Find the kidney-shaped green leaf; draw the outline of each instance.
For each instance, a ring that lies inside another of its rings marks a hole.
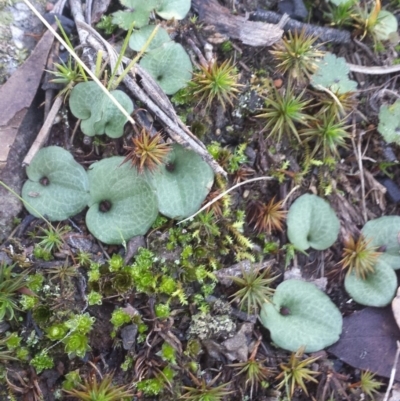
[[[400,102],[398,99],[394,104],[390,105],[381,105],[379,113],[379,120],[378,131],[384,138],[387,143],[395,143],[400,144]]]
[[[185,86],[187,82],[191,79],[192,71],[192,65],[189,56],[181,45],[172,41],[170,41],[147,53],[142,59],[140,64],[157,82],[166,94],[172,95]]]
[[[165,165],[161,165],[154,173],[146,173],[157,195],[159,211],[166,216],[175,219],[181,219],[189,216],[197,211],[210,190],[213,183],[214,174],[210,166],[205,162],[201,158],[198,154],[190,150],[186,150],[180,144],[173,144],[172,149],[167,156]]]
[[[78,83],[71,92],[69,100],[69,104],[71,111],[75,117],[82,119],[81,125],[81,129],[84,134],[90,136],[105,134],[112,138],[117,138],[123,136],[123,128],[127,120],[124,116],[94,81]],[[133,110],[133,104],[130,98],[123,92],[119,90],[115,90],[110,92],[128,113],[131,114]]]
[[[143,47],[152,33],[155,28],[155,25],[148,25],[138,30],[133,32],[129,40],[129,44],[130,48],[136,51],[140,51]],[[155,36],[151,42],[146,50],[148,52],[155,49],[165,43],[171,41],[171,40],[166,30],[162,28],[159,28]]]
[[[88,172],[90,193],[90,207],[86,216],[86,223],[90,232],[101,241],[108,244],[119,244],[137,235],[142,235],[146,233],[158,215],[157,202],[154,192],[146,180],[127,164],[121,164],[125,158],[116,156],[92,164]]]
[[[45,217],[52,221],[58,221],[66,219],[78,213],[84,209],[88,201],[88,191],[89,187],[87,174],[83,167],[75,161],[69,152],[60,147],[54,146],[50,146],[40,150],[27,168],[26,172],[29,179],[24,185],[22,189],[22,198],[26,201],[25,206],[32,215],[39,217]]]
[[[120,0],[121,4],[129,10],[122,11],[118,11],[112,14],[113,18],[111,22],[119,26],[123,29],[128,30],[133,22],[135,28],[140,28],[148,24],[149,19],[151,11],[155,8],[160,5],[161,0]]]
[[[305,352],[314,352],[322,349],[334,343],[338,340],[342,330],[342,317],[340,312],[327,295],[322,292],[314,285],[310,283],[293,279],[285,281],[278,286],[273,297],[272,303],[267,303],[263,305],[260,315],[261,322],[270,331],[273,342],[282,348],[291,351],[295,351],[305,345]]]
[[[191,0],[161,0],[160,5],[156,7],[156,13],[161,17],[166,20],[174,18],[174,19],[179,20],[183,19],[189,11],[191,6]]]
[[[333,92],[341,94],[353,91],[355,91],[357,87],[357,83],[348,77],[349,69],[348,65],[343,57],[336,57],[334,54],[327,52],[323,58],[317,61],[318,70],[311,76],[311,84],[318,89],[319,86],[329,89]]]
[[[315,195],[309,194],[304,194],[297,199],[291,206],[287,217],[288,237],[290,241],[298,250],[305,250],[311,247],[317,250],[324,250],[330,247],[336,241],[340,227],[340,223],[334,211],[331,207],[328,202]]]
[[[380,41],[385,41],[390,39],[390,35],[398,31],[398,24],[396,16],[392,13],[386,10],[381,10],[378,15],[377,23],[372,27],[374,37]]]
[[[380,248],[379,250],[382,254],[379,258],[391,266],[392,269],[400,269],[400,244],[399,240],[400,226],[400,216],[385,216],[369,221],[363,226],[362,232],[365,237],[371,241],[370,245]]]
[[[397,277],[393,269],[383,260],[379,258],[375,266],[375,272],[367,275],[366,279],[361,279],[353,272],[346,276],[344,284],[346,290],[349,294],[357,303],[368,306],[381,307],[388,305],[392,300],[395,294],[397,287]]]

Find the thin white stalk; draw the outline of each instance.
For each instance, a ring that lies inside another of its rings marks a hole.
[[[275,178],[271,177],[256,177],[258,178],[253,178],[243,182],[237,184],[230,188],[213,199],[205,205],[194,214],[179,222],[176,224],[180,224],[187,221],[192,219],[197,215],[214,203],[223,197],[230,192],[239,187],[246,184],[257,181],[266,180],[272,180]]]
[[[400,351],[400,343],[398,340],[397,343],[397,350],[395,356],[390,378],[386,393],[383,401],[388,401],[389,396],[392,389],[395,378]]]
[[[87,73],[108,97],[119,110],[128,120],[132,125],[136,124],[133,118],[129,114],[115,98],[111,95],[107,89],[94,74],[82,61],[72,48],[71,49],[61,36],[57,33],[54,29],[42,16],[28,0],[23,0],[24,2],[40,20],[51,32],[57,39],[65,48],[76,61]]]

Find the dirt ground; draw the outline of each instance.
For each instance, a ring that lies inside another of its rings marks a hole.
[[[61,101],[53,121],[45,123],[57,95],[65,87],[50,82],[52,74],[42,74],[68,53],[43,35],[34,38],[36,46],[17,71],[9,74],[0,90],[0,138],[4,138],[0,155],[0,400],[87,400],[94,401],[145,400],[243,401],[304,400],[398,400],[400,373],[396,371],[400,333],[389,299],[383,307],[364,306],[345,291],[346,266],[342,260],[352,254],[363,266],[389,250],[385,245],[371,249],[365,258],[348,241],[363,239],[361,231],[366,222],[385,216],[398,216],[400,196],[399,145],[386,142],[378,131],[380,109],[399,99],[398,69],[385,70],[399,64],[399,35],[378,42],[365,23],[380,1],[360,3],[366,20],[355,22],[354,11],[348,13],[350,23],[339,26],[332,24],[332,4],[321,0],[315,2],[246,0],[192,0],[190,12],[180,21],[164,21],[152,15],[191,56],[195,76],[199,66],[228,63],[235,88],[223,99],[208,100],[185,88],[167,98],[158,86],[152,96],[145,73],[137,70],[132,79],[136,93],[125,80],[118,87],[134,101],[136,127],[126,123],[123,137],[85,136],[67,101]],[[39,131],[49,130],[44,146],[57,146],[67,150],[86,171],[95,162],[113,156],[129,156],[133,138],[138,138],[142,128],[153,134],[161,132],[163,142],[176,142],[181,130],[196,145],[215,173],[213,186],[203,203],[212,202],[205,211],[185,223],[159,215],[148,231],[115,246],[102,243],[89,231],[85,217],[87,209],[63,221],[50,223],[27,212],[19,196],[27,177],[24,161]],[[344,319],[340,340],[316,352],[288,351],[278,346],[259,318],[260,307],[283,281],[293,279],[313,283],[327,295]],[[285,217],[297,198],[305,194],[317,195],[330,205],[338,219],[337,239],[322,250],[294,248],[289,239]],[[343,94],[315,87],[309,82],[316,51],[343,57],[356,88]],[[64,7],[63,16],[69,19],[67,34],[78,54],[91,67],[95,67],[97,48],[83,40],[85,29],[79,24],[81,1],[73,0]],[[101,17],[124,9],[118,2],[100,1],[92,5],[91,24],[108,43],[120,50],[127,31],[116,27],[111,34],[96,26]],[[279,53],[290,54],[280,38],[290,42],[300,34],[315,40],[295,74],[279,65]],[[278,99],[288,93],[304,102],[298,113],[304,116],[287,124],[277,115],[262,116],[273,108],[267,99]],[[321,139],[310,131],[324,115],[329,119],[333,112],[342,140]],[[382,2],[382,7],[399,19],[400,2]],[[284,12],[290,15],[285,29],[276,25]],[[101,381],[108,390],[101,396],[94,389]],[[100,78],[105,84],[110,77],[109,66]],[[16,5],[4,4],[5,13]],[[364,72],[350,65],[368,67]],[[238,184],[242,184],[228,193],[223,192]]]

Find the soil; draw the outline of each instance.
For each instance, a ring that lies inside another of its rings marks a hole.
[[[204,43],[213,43],[212,54],[218,61],[235,60],[241,90],[225,106],[214,101],[210,108],[195,100],[173,103],[176,113],[207,147],[215,141],[225,150],[216,161],[228,172],[227,179],[217,176],[206,202],[235,184],[250,178],[272,176],[274,180],[250,182],[229,193],[229,204],[219,201],[194,220],[180,226],[170,219],[159,220],[146,235],[133,238],[124,245],[104,245],[92,236],[85,224],[85,211],[53,227],[70,227],[46,261],[36,251],[48,227],[43,220],[30,215],[13,195],[1,187],[0,236],[0,262],[14,266],[12,278],[24,273],[43,280],[37,287],[27,283],[11,294],[16,304],[15,319],[6,314],[0,324],[0,400],[35,400],[85,399],[68,395],[62,388],[82,389],[112,373],[114,385],[129,388],[131,397],[89,398],[93,401],[142,400],[288,400],[345,400],[382,399],[388,386],[396,345],[400,332],[389,307],[381,311],[355,303],[344,289],[344,273],[340,266],[345,241],[351,236],[358,238],[365,222],[381,216],[398,216],[400,199],[399,146],[385,142],[377,130],[379,107],[398,98],[397,74],[375,75],[352,73],[349,77],[358,83],[355,105],[346,117],[348,135],[345,146],[339,147],[333,164],[320,164],[324,157],[320,150],[313,155],[314,162],[305,167],[314,143],[300,143],[285,132],[278,142],[276,135],[269,138],[265,119],[259,118],[270,83],[279,91],[292,85],[295,94],[303,93],[309,103],[325,95],[306,83],[291,80],[278,69],[269,47],[254,47],[231,33],[232,26],[223,33],[218,25],[210,28],[203,9],[208,2],[193,1],[194,7],[183,21],[169,23],[175,39],[194,55],[197,48],[204,52]],[[296,383],[293,393],[277,377],[292,354],[272,344],[270,332],[257,319],[257,309],[246,313],[246,301],[242,306],[235,297],[241,286],[232,282],[231,276],[243,276],[257,270],[262,263],[269,265],[269,275],[279,277],[272,283],[272,289],[291,276],[314,283],[322,289],[339,309],[345,321],[347,343],[304,355],[300,359],[319,357],[308,366],[315,374],[315,380],[305,380],[305,388]],[[291,258],[285,223],[271,230],[256,229],[262,217],[257,205],[286,200],[282,208],[286,212],[296,199],[307,192],[326,198],[340,220],[338,240],[325,251],[296,252]],[[66,101],[45,145],[57,145],[69,150],[77,161],[86,168],[95,161],[114,155],[126,155],[126,148],[135,133],[128,126],[122,139],[86,138],[79,128],[70,140],[78,120],[71,114]],[[399,59],[397,42],[387,42],[378,52],[371,37],[359,42],[361,34],[355,28],[347,27],[355,40],[345,44],[319,43],[320,49],[344,57],[348,63],[367,65],[390,65]],[[45,94],[40,89],[16,140],[0,178],[19,192],[26,177],[21,163],[42,123],[42,113],[38,111]],[[87,336],[88,346],[83,355],[68,354],[63,337],[55,341],[49,338],[49,328],[85,314],[95,319]],[[264,1],[221,1],[218,6],[224,8],[224,20],[265,8],[276,11],[277,5]],[[134,282],[124,269],[137,266],[140,247],[146,247],[155,255],[150,268],[151,283],[144,285],[145,272]],[[139,122],[149,130],[160,131],[165,127],[136,99]],[[316,26],[327,26],[326,3],[321,1],[309,7],[309,23]],[[370,394],[359,384],[365,370],[373,372],[382,385]],[[53,360],[52,366],[41,371],[30,361],[46,349]],[[365,313],[366,327],[357,319],[360,335],[365,332],[376,342],[360,341],[351,336],[358,313]],[[238,364],[256,360],[260,371],[252,383]],[[375,353],[372,359],[362,356],[357,347],[363,345],[367,354],[378,346],[380,337],[388,343],[386,354]],[[130,318],[118,328],[111,321],[114,312],[122,308]],[[230,165],[241,144],[246,144],[243,156],[236,171]],[[99,31],[111,43],[121,42],[125,32],[117,29],[111,36]],[[101,305],[88,305],[88,294],[94,291],[103,295]],[[32,294],[38,299],[35,306],[24,310],[21,299]],[[174,292],[160,291],[162,277],[174,281]],[[168,305],[171,311],[161,318],[156,315],[159,306]],[[16,347],[7,346],[6,340],[14,335],[21,339]],[[398,1],[385,4],[398,18]],[[0,275],[0,306],[7,289],[1,286],[6,279]],[[112,268],[112,261],[119,257],[124,268]],[[70,379],[75,371],[84,385]],[[91,274],[97,269],[101,278],[92,281]],[[71,37],[75,46],[80,41],[75,31]],[[395,382],[390,400],[395,400],[397,386]],[[26,355],[16,358],[18,349],[26,350]],[[318,107],[304,108],[314,114]],[[351,348],[354,359],[346,360]],[[251,248],[243,243],[251,240]]]

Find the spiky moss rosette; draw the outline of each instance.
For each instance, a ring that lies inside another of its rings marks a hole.
[[[371,241],[370,244],[373,247],[377,247],[382,254],[378,258],[389,264],[392,269],[400,269],[400,244],[399,240],[400,226],[400,216],[384,216],[379,218],[368,221],[361,230],[366,239]]]
[[[82,120],[81,125],[81,129],[84,134],[90,136],[105,134],[112,138],[120,138],[123,134],[123,129],[127,119],[94,81],[78,83],[72,90],[69,100],[69,104],[72,114],[76,117]],[[133,111],[133,104],[129,96],[119,90],[110,91],[110,93],[130,115]]]
[[[345,288],[348,293],[357,303],[368,306],[377,307],[383,307],[389,304],[392,300],[395,294],[397,287],[397,277],[391,266],[379,257],[379,258],[374,268],[376,272],[368,274],[364,280],[353,272],[347,275],[344,282]]]
[[[305,194],[297,198],[290,208],[287,217],[288,237],[290,241],[297,249],[305,251],[310,247],[317,250],[324,250],[330,247],[336,240],[339,232],[340,224],[339,220],[328,202],[315,195],[309,194]]]
[[[135,236],[145,234],[157,217],[157,200],[153,190],[144,177],[139,175],[135,169],[126,164],[122,164],[124,157],[115,156],[102,160],[91,165],[88,172],[90,193],[89,209],[86,216],[86,223],[89,230],[97,239],[108,244],[120,244]]]
[[[77,163],[69,152],[60,147],[55,146],[52,146],[41,149],[35,156],[30,165],[26,168],[26,172],[29,179],[24,185],[22,189],[22,198],[26,201],[25,206],[29,213],[37,217],[41,217],[45,216],[49,221],[59,221],[64,220],[79,213],[86,207],[89,196],[89,185],[87,173],[81,165]]]
[[[212,187],[214,174],[210,166],[196,153],[190,150],[184,148],[178,144],[173,144],[172,149],[167,156],[165,163],[152,173],[148,172],[146,173],[150,182],[156,193],[159,211],[167,217],[175,219],[182,219],[188,217],[196,212]]]
[[[281,348],[291,351],[297,351],[301,346],[305,346],[305,352],[313,352],[321,350],[336,342],[339,338],[342,331],[342,317],[340,312],[327,295],[320,290],[313,284],[299,280],[290,279],[285,281],[278,286],[276,290],[271,303],[267,303],[263,305],[260,315],[261,323],[270,331],[272,341]]]

